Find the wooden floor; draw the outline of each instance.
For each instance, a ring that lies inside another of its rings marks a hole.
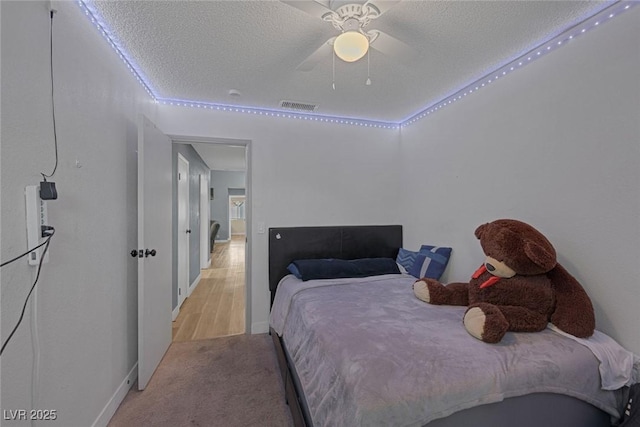
[[[185,300],[173,325],[173,341],[185,341],[214,338],[224,336],[241,334],[245,332],[245,236],[233,236],[230,242],[215,242],[210,268],[203,270],[200,282],[189,297]]]

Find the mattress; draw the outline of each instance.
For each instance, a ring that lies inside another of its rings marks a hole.
[[[367,278],[302,281],[289,274],[279,283],[270,318],[270,325],[283,340],[295,369],[313,426],[421,426],[472,407],[500,402],[508,398],[536,393],[551,393],[576,398],[608,413],[615,419],[619,418],[620,392],[602,390],[598,360],[588,348],[571,339],[549,330],[536,333],[508,333],[499,344],[487,344],[474,338],[466,332],[462,323],[465,307],[433,306],[420,301],[413,295],[412,288],[415,278],[405,275],[386,275]]]

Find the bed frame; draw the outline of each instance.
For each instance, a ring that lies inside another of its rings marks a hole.
[[[396,258],[399,249],[402,245],[402,225],[389,225],[387,226],[345,226],[269,228],[269,286],[272,304],[279,281],[288,274],[287,267],[292,260],[299,259],[335,258],[340,259],[352,259],[374,257],[385,257]],[[428,423],[428,427],[456,427],[470,425],[477,427],[511,427],[516,425],[520,427],[609,427],[611,423],[609,414],[585,402],[568,396],[548,393],[537,393],[506,399],[502,402],[474,407]],[[301,391],[299,380],[282,338],[270,330],[276,351],[281,374],[284,383],[286,400],[296,427],[313,427],[304,395]]]

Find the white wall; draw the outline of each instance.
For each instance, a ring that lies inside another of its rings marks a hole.
[[[75,2],[54,2],[54,59],[56,114],[60,164],[53,179],[57,186],[59,199],[49,202],[49,222],[57,230],[50,247],[50,262],[44,265],[36,290],[38,303],[37,322],[40,350],[39,378],[36,382],[36,401],[32,401],[33,363],[31,305],[27,309],[24,320],[1,358],[2,409],[57,409],[57,421],[43,422],[50,426],[91,426],[137,362],[137,261],[127,253],[136,246],[137,114],[143,109],[153,118],[150,99],[112,50],[83,15]],[[1,1],[2,68],[1,189],[2,261],[26,250],[24,188],[41,181],[40,171],[50,174],[54,166],[49,67],[49,2],[9,2]],[[23,303],[33,280],[35,268],[21,260],[2,269],[1,319],[3,341],[18,320]],[[32,424],[2,420],[3,426]]]
[[[639,154],[640,62],[637,39],[640,10],[634,10],[496,84],[402,131],[400,142],[396,131],[332,125],[166,106],[156,108],[73,2],[55,2],[56,94],[60,163],[55,179],[61,198],[49,204],[49,217],[57,232],[37,289],[40,368],[35,402],[31,394],[33,358],[30,311],[1,360],[2,409],[49,408],[58,410],[58,419],[50,426],[85,426],[106,421],[100,415],[137,361],[137,324],[136,261],[127,254],[136,244],[136,117],[142,109],[165,133],[251,140],[251,255],[250,307],[253,333],[266,331],[268,314],[267,235],[257,233],[257,225],[276,226],[404,223],[407,247],[423,243],[452,244],[454,252],[449,279],[465,281],[483,257],[472,232],[479,223],[499,217],[518,217],[537,225],[556,245],[562,263],[582,281],[596,305],[599,327],[636,353],[640,353],[637,312],[640,241]],[[1,210],[2,230],[2,261],[26,249],[23,188],[40,180],[39,171],[49,172],[53,165],[48,64],[49,15],[46,2],[1,2],[0,6],[2,46]],[[2,340],[15,324],[32,278],[33,269],[20,262],[2,268]]]
[[[554,243],[561,263],[580,280],[594,302],[598,328],[612,336],[632,351],[640,354],[639,314],[640,300],[640,195],[640,51],[639,47],[640,9],[635,9],[596,30],[582,36],[561,49],[459,102],[402,130],[400,168],[404,190],[401,202],[406,245],[416,247],[422,243],[450,245],[454,248],[447,276],[450,281],[465,281],[482,261],[483,255],[473,232],[479,224],[499,218],[519,218],[536,226]]]
[[[282,119],[191,108],[162,105],[158,107],[158,127],[169,134],[250,140],[250,169],[251,224],[247,234],[251,244],[251,270],[250,287],[251,331],[266,332],[268,328],[269,295],[268,284],[268,234],[257,234],[257,226],[262,221],[266,227],[359,224],[376,224],[399,223],[400,214],[397,208],[398,162],[397,131],[336,125],[288,119]]]

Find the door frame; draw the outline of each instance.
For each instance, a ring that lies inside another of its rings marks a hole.
[[[210,238],[209,234],[210,230],[210,214],[209,191],[209,183],[210,175],[200,174],[200,212],[199,216],[200,220],[200,269],[207,269],[210,265]]]
[[[177,306],[178,310],[187,298],[190,281],[190,239],[187,231],[190,227],[190,199],[189,195],[190,177],[190,168],[189,161],[181,154],[177,152],[177,173],[180,174],[181,168],[186,168],[185,174],[186,176],[186,191],[181,190],[179,174],[177,184],[177,205],[178,203],[177,236],[178,240],[177,245]],[[186,219],[187,230],[181,229],[181,212],[186,212]],[[186,259],[186,266],[181,262]],[[181,207],[187,208],[183,211]]]
[[[252,303],[252,290],[251,286],[252,280],[252,208],[252,140],[242,139],[211,137],[196,136],[180,134],[168,134],[173,143],[202,143],[228,145],[245,146],[245,195],[246,199],[245,214],[246,227],[245,254],[245,334],[251,334],[252,324],[252,315],[251,311]],[[213,183],[209,182],[210,188]]]

